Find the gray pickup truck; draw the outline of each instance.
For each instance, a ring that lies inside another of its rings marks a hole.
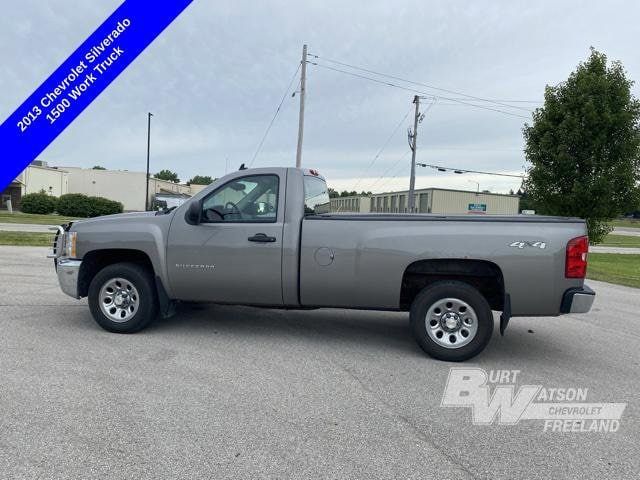
[[[596,294],[584,284],[589,246],[583,219],[534,216],[449,216],[414,214],[331,214],[326,180],[315,171],[292,168],[265,168],[237,171],[218,180],[178,208],[169,211],[122,214],[79,221],[59,227],[52,255],[63,292],[77,299],[87,297],[92,316],[100,326],[112,332],[136,332],[148,325],[157,315],[170,316],[179,301],[223,303],[286,308],[314,308],[323,307],[399,311],[408,311],[412,331],[421,349],[435,358],[451,361],[464,361],[484,350],[495,328],[492,311],[499,311],[501,334],[512,316],[556,316],[560,314],[589,312]]]

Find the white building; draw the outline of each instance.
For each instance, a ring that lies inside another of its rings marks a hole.
[[[68,192],[69,175],[66,171],[56,168],[49,167],[46,162],[38,161],[34,161],[12,182],[8,186],[0,195],[0,208],[4,209],[8,209],[8,201],[11,200],[12,208],[19,210],[22,196],[32,193],[37,193],[43,191],[52,196],[59,196]]]
[[[49,167],[46,162],[34,161],[0,194],[0,208],[7,209],[7,200],[11,199],[12,206],[15,210],[20,210],[20,202],[23,195],[43,191],[57,197],[69,193],[79,193],[91,196],[100,196],[122,203],[125,211],[145,211],[146,172],[138,172],[71,167]],[[148,204],[152,205],[155,196],[164,196],[173,200],[191,197],[207,186],[203,185],[191,185],[179,184],[150,177],[149,182]]]
[[[491,214],[516,215],[519,211],[519,197],[514,195],[435,188],[415,189],[415,208],[418,213],[453,214]],[[408,211],[408,191],[378,193],[369,196],[340,197],[331,199],[331,206],[333,212],[354,212],[367,213],[371,212],[384,213],[403,213]]]
[[[125,211],[145,211],[146,172],[139,172],[89,169],[76,167],[59,167],[69,173],[69,192],[85,194],[89,196],[100,196],[121,202]],[[155,195],[164,193],[192,195],[191,188],[186,185],[158,179],[151,177],[149,181],[149,195],[148,200],[150,205]]]
[[[369,213],[371,212],[371,197],[367,196],[350,196],[348,197],[338,197],[330,199],[331,205],[331,211],[336,212],[346,212]]]

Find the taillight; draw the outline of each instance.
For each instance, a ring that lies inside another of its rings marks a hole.
[[[565,278],[583,278],[586,276],[588,247],[589,244],[587,235],[571,239],[568,243],[566,249]]]

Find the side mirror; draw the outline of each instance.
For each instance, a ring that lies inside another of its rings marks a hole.
[[[192,225],[196,225],[200,223],[201,217],[202,206],[200,201],[191,201],[188,208],[185,216],[185,220]]]

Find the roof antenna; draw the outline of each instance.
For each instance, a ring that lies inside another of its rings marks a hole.
[[[246,168],[245,163],[242,163],[239,169],[240,171],[248,169],[247,168],[247,166]]]

